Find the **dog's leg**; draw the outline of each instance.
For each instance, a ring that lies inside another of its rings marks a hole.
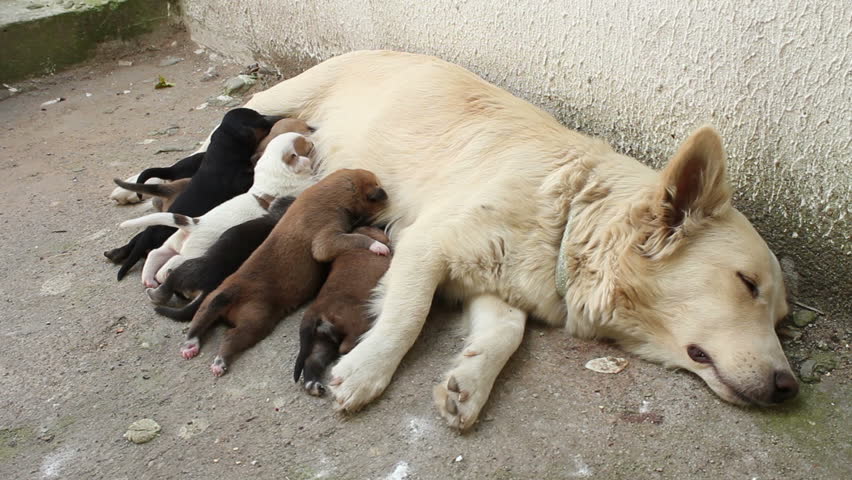
[[[144,264],[142,275],[142,282],[145,287],[150,288],[157,288],[158,282],[156,275],[164,264],[171,258],[178,254],[170,244],[172,242],[165,242],[167,243],[149,253]]]
[[[176,255],[170,257],[158,270],[156,274],[155,278],[157,282],[162,283],[166,281],[172,271],[176,270],[187,258],[179,254],[174,254]]]
[[[104,256],[114,263],[119,264],[125,261],[144,232],[140,232],[132,238],[126,245],[104,252]]]
[[[305,361],[304,372],[304,388],[310,395],[317,396],[324,396],[326,389],[322,382],[322,378],[327,368],[338,356],[338,347],[332,340],[322,335],[314,341],[312,352]]]
[[[218,353],[210,367],[212,372],[216,376],[220,376],[226,373],[229,364],[235,355],[239,354],[252,347],[271,333],[276,324],[274,313],[268,306],[258,302],[252,302],[236,307],[231,313],[231,321],[235,326],[226,332]]]
[[[414,343],[427,317],[436,288],[446,274],[446,264],[432,236],[435,230],[431,221],[409,226],[400,239],[396,252],[386,276],[386,287],[381,312],[375,324],[364,339],[332,369],[332,379],[329,384],[335,397],[338,408],[348,411],[357,411],[383,392],[402,358]]]
[[[518,347],[522,340],[527,316],[525,312],[510,306],[494,295],[480,295],[466,302],[465,312],[470,324],[470,333],[456,367],[449,371],[445,381],[435,386],[433,394],[436,405],[451,427],[464,431],[468,430],[475,422],[491,391],[494,381],[505,364]]]

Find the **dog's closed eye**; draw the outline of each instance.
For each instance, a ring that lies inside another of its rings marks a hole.
[[[757,298],[759,295],[759,289],[755,280],[748,276],[747,276],[741,272],[737,272],[737,276],[748,289],[750,294],[751,294],[752,298]]]

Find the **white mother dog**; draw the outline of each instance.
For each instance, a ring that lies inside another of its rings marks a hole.
[[[788,311],[779,263],[750,223],[732,205],[721,140],[714,130],[702,127],[687,140],[661,173],[614,151],[605,143],[566,129],[547,113],[486,82],[463,68],[432,57],[383,51],[354,52],[331,59],[254,96],[245,106],[266,114],[298,116],[317,128],[314,147],[325,173],[344,167],[373,170],[389,193],[390,204],[384,220],[390,223],[396,255],[382,283],[378,320],[362,342],[332,369],[332,391],[341,410],[356,411],[380,395],[422,328],[435,292],[463,301],[471,332],[456,365],[433,391],[437,406],[449,424],[462,430],[472,427],[502,367],[520,344],[527,318],[535,318],[581,337],[609,337],[648,360],[696,372],[720,397],[738,404],[771,405],[795,396],[798,388],[773,327]]]

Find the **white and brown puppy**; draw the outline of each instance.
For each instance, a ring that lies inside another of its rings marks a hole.
[[[261,204],[281,196],[296,196],[317,181],[313,176],[312,162],[308,155],[312,148],[311,140],[298,133],[291,132],[277,136],[270,142],[255,168],[254,183],[249,192],[238,196],[220,205],[201,217],[191,217],[169,213],[156,213],[121,223],[121,227],[144,227],[152,225],[163,225],[180,228],[163,245],[149,254],[142,272],[143,283],[151,289],[164,280],[169,270],[176,268],[185,260],[203,255],[225,230],[233,226],[264,215],[266,211]]]

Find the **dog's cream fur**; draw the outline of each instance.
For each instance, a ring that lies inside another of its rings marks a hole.
[[[380,395],[421,330],[436,291],[463,301],[472,328],[461,356],[433,394],[440,412],[450,424],[464,430],[474,423],[499,372],[521,341],[527,317],[536,318],[581,337],[610,337],[647,359],[698,373],[719,396],[734,403],[769,404],[775,372],[791,373],[773,327],[788,312],[779,263],[750,223],[731,204],[721,139],[710,127],[697,130],[660,173],[614,151],[608,144],[567,129],[546,113],[461,68],[432,57],[372,50],[338,56],[254,96],[245,106],[266,114],[298,116],[317,128],[314,148],[326,174],[342,167],[373,170],[389,193],[390,205],[386,215],[397,253],[381,286],[380,314],[374,326],[358,346],[334,367],[331,384],[339,409],[356,411]],[[561,243],[564,251],[565,296],[558,294],[555,277]],[[694,343],[710,355],[712,363],[693,362],[686,349]],[[739,272],[757,285],[754,297]]]
[[[235,225],[264,215],[267,211],[258,203],[258,198],[271,198],[290,195],[296,196],[318,180],[314,177],[312,160],[306,156],[312,148],[310,140],[298,133],[285,133],[274,138],[269,144],[255,167],[254,182],[249,191],[223,203],[202,216],[194,218],[179,216],[182,220],[179,224],[175,215],[171,213],[156,213],[123,222],[120,227],[146,227],[152,225],[164,225],[180,228],[163,245],[149,254],[143,269],[142,280],[147,287],[156,287],[154,280],[161,283],[169,272],[177,268],[183,261],[203,255],[225,230]]]

